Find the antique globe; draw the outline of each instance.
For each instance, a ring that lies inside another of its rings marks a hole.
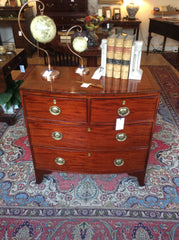
[[[33,38],[39,42],[44,44],[52,41],[56,35],[56,26],[53,20],[49,17],[45,15],[41,15],[36,17],[31,21],[30,28]]]
[[[74,37],[73,44],[72,43],[74,50],[80,53],[86,50],[87,48],[87,41],[84,37],[80,36],[79,36],[75,38]]]
[[[25,39],[33,46],[41,50],[45,53],[47,57],[48,69],[46,69],[42,74],[41,72],[42,77],[48,81],[50,81],[58,77],[59,75],[59,71],[52,68],[50,62],[50,57],[47,50],[41,47],[40,48],[36,42],[36,44],[31,41],[30,40],[25,34],[22,29],[20,20],[22,11],[26,5],[32,2],[39,3],[38,9],[40,10],[40,15],[35,17],[32,21],[30,25],[30,30],[34,39],[38,42],[45,44],[53,40],[56,35],[56,26],[53,20],[49,17],[43,14],[45,6],[45,5],[42,1],[38,0],[29,0],[23,5],[22,5],[19,11],[18,16],[18,25],[21,32]]]

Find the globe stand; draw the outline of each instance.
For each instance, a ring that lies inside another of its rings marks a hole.
[[[42,78],[48,81],[54,80],[55,79],[59,76],[60,72],[56,70],[52,69],[50,62],[50,58],[48,52],[44,49],[42,48],[30,41],[24,33],[24,32],[21,26],[21,22],[20,22],[22,10],[23,10],[25,6],[31,2],[38,2],[42,5],[39,5],[40,15],[41,16],[46,16],[42,13],[44,13],[45,6],[43,2],[39,0],[30,0],[21,6],[21,7],[18,14],[18,25],[21,32],[23,36],[31,45],[44,52],[47,56],[48,69],[41,73]],[[37,42],[46,43],[52,41],[56,34],[56,31],[55,32],[55,33],[51,38],[46,41],[43,42],[38,40],[38,38],[32,34],[35,40],[39,41]],[[45,17],[52,23],[56,30],[56,28],[56,26],[53,20],[47,16]],[[39,28],[35,30],[39,31],[37,30],[41,31],[41,28],[43,28],[42,24],[41,24],[36,27]],[[32,20],[31,25],[32,25],[33,20],[39,17],[37,16]]]
[[[77,67],[76,73],[80,74],[80,75],[84,74],[88,74],[89,73],[89,69],[84,66],[83,58],[76,52],[78,52],[80,53],[86,50],[87,48],[87,40],[82,35],[82,27],[79,25],[75,25],[73,26],[68,30],[66,34],[66,35],[68,39],[69,33],[70,31],[75,28],[80,28],[80,30],[78,30],[78,36],[74,38],[73,43],[74,44],[72,44],[75,51],[72,50],[67,40],[66,44],[67,46],[70,51],[80,59],[81,63],[81,64],[78,69]]]

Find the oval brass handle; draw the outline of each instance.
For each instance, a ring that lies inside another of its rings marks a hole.
[[[120,107],[117,111],[119,116],[123,117],[128,115],[130,112],[129,108],[125,107]]]
[[[60,165],[64,165],[65,164],[65,160],[63,158],[59,157],[58,156],[55,160],[56,164]]]
[[[52,138],[56,140],[61,140],[63,138],[63,134],[59,132],[55,131],[57,132],[53,132],[52,134]]]
[[[124,133],[120,133],[116,134],[116,140],[120,142],[125,141],[127,139],[127,135]]]
[[[49,108],[49,112],[53,115],[59,115],[61,113],[61,109],[57,106],[52,106]]]
[[[123,165],[124,164],[124,160],[122,159],[115,159],[114,161],[114,165],[118,167]]]

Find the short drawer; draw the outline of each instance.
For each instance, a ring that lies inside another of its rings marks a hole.
[[[85,99],[81,99],[61,98],[56,98],[43,96],[29,95],[23,95],[23,99],[25,110],[26,117],[30,117],[37,118],[53,120],[59,121],[76,122],[86,122],[87,120],[87,103]]]
[[[47,123],[40,121],[33,122],[29,121],[29,125],[30,137],[32,145],[41,146],[41,145],[46,146],[66,148],[89,149],[110,149],[128,148],[132,148],[142,146],[148,146],[151,136],[152,124],[131,124],[125,125],[124,130],[116,131],[114,126],[92,126],[92,127],[76,125],[67,125]]]
[[[154,119],[156,108],[157,101],[157,97],[144,97],[142,98],[132,98],[104,99],[92,99],[90,108],[91,112],[91,117],[90,121],[96,123],[104,123],[102,122],[110,123],[114,123],[116,119],[120,116],[125,118],[127,122],[136,121],[150,120]]]
[[[37,169],[42,169],[54,171],[76,172],[81,173],[90,173],[94,174],[99,173],[103,174],[104,173],[117,173],[137,171],[144,170],[146,166],[148,151],[148,149],[140,149],[133,151],[109,152],[110,151],[94,152],[68,151],[56,150],[48,148],[33,147],[34,159],[35,165]]]

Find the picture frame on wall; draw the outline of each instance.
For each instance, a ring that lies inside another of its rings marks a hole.
[[[124,2],[124,0],[98,0],[98,4],[106,4],[110,5],[115,4],[123,4]]]
[[[103,7],[103,13],[106,19],[111,19],[112,18],[111,13],[111,8],[109,7]]]
[[[98,16],[102,17],[103,15],[103,8],[98,8]]]
[[[113,19],[116,20],[120,20],[121,18],[121,9],[119,8],[114,8],[113,11]]]

